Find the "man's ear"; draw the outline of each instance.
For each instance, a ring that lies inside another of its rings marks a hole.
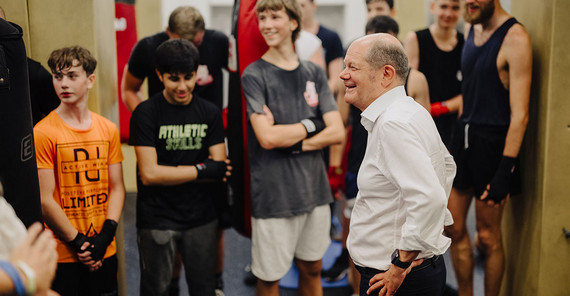
[[[169,39],[179,39],[180,37],[179,35],[173,32],[167,27],[165,31],[166,31],[166,32],[169,37]]]
[[[158,70],[159,69],[155,69],[156,74],[161,82],[162,83],[164,83],[163,78],[161,74]]]
[[[381,69],[382,85],[385,86],[385,87],[390,85],[395,80],[396,76],[396,71],[394,67],[390,65],[386,65]]]

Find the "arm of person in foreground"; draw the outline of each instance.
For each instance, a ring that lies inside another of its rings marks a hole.
[[[90,260],[90,252],[86,250],[90,244],[86,239],[85,234],[80,233],[71,223],[62,209],[59,204],[57,204],[53,198],[55,191],[55,177],[53,169],[38,169],[38,176],[40,188],[40,194],[42,213],[44,221],[55,234],[63,241],[71,245],[77,253],[79,259],[83,264],[88,265],[91,270],[95,270],[101,267],[101,261]],[[77,241],[77,244],[73,243]]]
[[[142,183],[147,186],[169,186],[182,184],[188,182],[198,180],[198,171],[196,165],[186,165],[170,166],[158,164],[157,157],[156,148],[148,146],[135,146],[135,151],[139,167],[139,172]],[[217,149],[213,146],[225,145],[223,142],[210,147],[210,152],[212,148]],[[225,160],[227,166],[229,166],[229,160]]]
[[[120,162],[108,165],[109,185],[107,215],[103,225],[98,234],[87,239],[91,244],[88,249],[89,253],[78,254],[80,261],[99,260],[103,259],[108,247],[112,242],[115,236],[118,223],[122,213],[125,199],[125,190],[123,180],[122,164]]]
[[[515,25],[508,32],[503,43],[504,54],[506,61],[505,68],[508,68],[509,94],[509,99],[511,112],[510,119],[510,124],[507,133],[501,163],[491,182],[481,196],[482,200],[495,196],[502,198],[500,202],[489,200],[487,201],[488,205],[498,207],[504,204],[508,198],[509,183],[508,179],[520,150],[528,122],[528,113],[530,94],[530,89],[532,78],[532,48],[530,38],[528,34],[521,25]]]
[[[268,107],[264,105],[263,109],[266,114],[258,113],[253,113],[250,117],[251,124],[256,137],[262,148],[267,149],[283,148],[292,146],[301,141],[307,137],[307,130],[301,122],[290,124],[274,124],[274,119],[272,114]]]
[[[302,146],[302,151],[310,151],[319,150],[328,146],[336,144],[341,144],[343,140],[344,136],[344,127],[340,113],[341,112],[334,110],[336,111],[329,111],[323,115],[323,120],[326,126],[323,130],[314,136],[303,141]]]
[[[57,265],[57,259],[56,242],[51,231],[47,230],[43,231],[41,223],[34,223],[28,230],[26,237],[18,246],[14,248],[10,256],[9,262],[18,269],[19,276],[22,280],[24,287],[28,286],[27,280],[31,280],[21,270],[23,265],[29,268],[35,278],[36,292],[34,295],[56,295],[56,293],[50,290],[51,284],[54,277]],[[0,295],[16,295],[13,281],[4,270],[0,269]]]

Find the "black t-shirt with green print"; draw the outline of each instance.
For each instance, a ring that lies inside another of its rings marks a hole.
[[[179,106],[168,103],[161,92],[138,105],[132,114],[130,125],[130,133],[129,146],[147,146],[156,148],[158,164],[167,166],[194,165],[202,162],[209,157],[209,147],[224,142],[224,135],[221,112],[214,104],[196,96],[185,106]],[[137,227],[143,229],[184,230],[196,227],[210,222],[216,218],[212,200],[213,190],[220,183],[188,182],[180,185],[170,186],[145,186],[141,181],[137,171]]]

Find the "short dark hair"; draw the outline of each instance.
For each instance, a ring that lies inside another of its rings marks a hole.
[[[55,50],[52,52],[48,60],[48,64],[52,72],[53,73],[57,73],[62,70],[75,66],[82,66],[88,76],[94,73],[97,63],[96,59],[92,55],[90,51],[80,46],[73,46],[71,47],[67,47]],[[77,65],[73,64],[74,60],[78,61]]]
[[[191,74],[197,70],[199,63],[199,52],[192,42],[185,39],[171,39],[164,42],[157,48],[155,53],[156,69],[162,74],[166,73]]]
[[[284,9],[287,14],[289,18],[296,21],[298,25],[296,29],[292,33],[292,41],[294,42],[298,37],[300,35],[302,19],[302,11],[300,5],[297,0],[259,0],[256,4],[256,13],[258,14],[264,11],[269,10],[278,11]]]
[[[365,61],[375,69],[379,69],[387,65],[394,66],[397,76],[401,78],[403,83],[406,79],[409,71],[408,58],[402,46],[400,46],[380,40],[374,40],[365,56]]]
[[[386,2],[390,8],[391,9],[393,9],[394,5],[394,0],[366,0],[366,3],[367,5],[373,2]]]
[[[179,35],[179,37],[192,41],[199,32],[205,31],[205,23],[203,18],[199,11],[195,8],[191,6],[180,6],[175,9],[169,16],[168,27],[170,32]]]
[[[380,15],[372,18],[367,22],[366,27],[366,34],[373,33],[392,33],[397,36],[399,32],[399,26],[397,22],[393,18],[389,16]]]

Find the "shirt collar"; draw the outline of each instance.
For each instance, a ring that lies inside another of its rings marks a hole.
[[[390,90],[379,97],[372,102],[361,114],[361,123],[369,133],[372,131],[372,128],[375,122],[382,113],[399,97],[403,97],[407,96],[405,91],[404,86],[399,86]]]

